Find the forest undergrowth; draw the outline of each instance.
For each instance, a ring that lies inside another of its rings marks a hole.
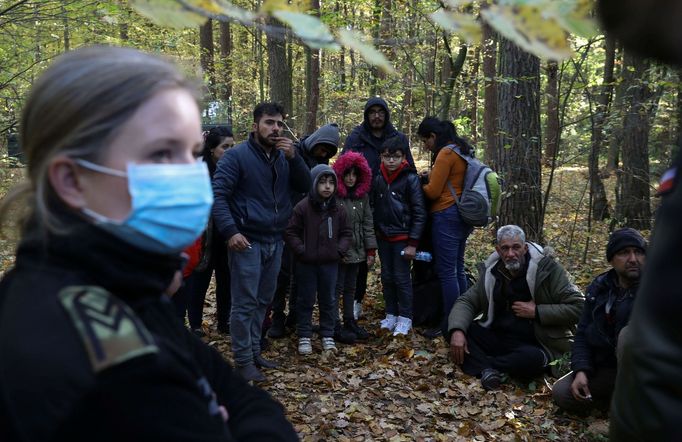
[[[314,354],[300,357],[296,350],[296,336],[292,335],[280,340],[271,340],[265,355],[281,363],[281,369],[267,371],[268,382],[261,386],[283,403],[294,426],[305,441],[339,440],[344,441],[380,440],[385,441],[431,440],[456,441],[481,441],[556,440],[560,441],[607,440],[608,415],[597,412],[585,419],[565,414],[552,404],[550,387],[555,379],[547,376],[525,381],[511,381],[498,392],[485,392],[478,380],[463,374],[449,359],[447,346],[442,338],[429,340],[414,332],[405,338],[395,338],[380,331],[378,324],[383,315],[378,265],[369,278],[368,293],[364,303],[365,317],[359,322],[373,334],[368,342],[351,346],[339,344],[337,354],[322,354],[319,342],[314,342]],[[608,232],[608,221],[593,223],[590,232],[587,227],[587,169],[566,168],[556,171],[553,194],[545,217],[545,239],[555,250],[558,259],[571,274],[576,284],[583,290],[593,277],[608,268],[604,255]],[[494,230],[477,229],[467,242],[466,265],[471,269],[492,251]],[[211,314],[204,327],[211,333],[207,340],[229,359],[231,355],[228,338],[216,333]]]
[[[442,338],[429,340],[414,332],[404,338],[396,338],[380,332],[378,324],[383,314],[378,264],[370,274],[367,296],[364,303],[364,317],[358,322],[373,334],[369,341],[351,346],[339,344],[337,354],[322,353],[319,340],[314,339],[314,353],[309,356],[297,355],[295,334],[279,340],[270,340],[265,356],[282,364],[279,369],[265,371],[268,381],[261,386],[283,404],[289,418],[304,441],[336,440],[341,441],[403,441],[414,440],[481,441],[556,440],[560,441],[607,440],[608,415],[597,412],[586,418],[573,417],[560,411],[552,404],[550,387],[555,379],[546,376],[524,381],[511,381],[495,392],[484,392],[478,380],[463,374],[449,359],[447,346]],[[598,274],[608,268],[604,255],[609,226],[608,221],[587,223],[587,170],[583,168],[563,168],[555,172],[553,188],[545,218],[545,242],[553,247],[559,260],[582,290]],[[230,337],[216,333],[214,321],[214,284],[210,285],[203,327],[208,334],[205,340],[231,361]],[[494,229],[477,229],[469,238],[466,253],[467,266],[472,269],[492,251]],[[3,272],[13,263],[15,241],[5,238],[0,244],[0,266]],[[4,192],[22,176],[24,170],[5,168],[0,180]],[[610,178],[606,183],[607,188],[614,188]]]

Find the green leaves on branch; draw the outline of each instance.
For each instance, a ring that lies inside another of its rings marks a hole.
[[[203,25],[208,18],[200,14],[191,11],[178,2],[170,0],[131,0],[131,6],[141,15],[158,25],[176,28],[195,27]]]
[[[596,26],[590,16],[593,9],[593,0],[499,0],[493,3],[485,0],[444,0],[447,9],[440,9],[429,15],[435,24],[449,32],[456,33],[469,44],[480,42],[482,21],[488,24],[499,33],[525,50],[541,58],[559,60],[571,57],[573,53],[568,40],[570,33],[590,38],[597,33]],[[300,11],[305,6],[280,0],[266,0],[259,12],[255,13],[236,6],[226,0],[130,0],[134,9],[158,25],[178,28],[195,27],[204,24],[209,17],[225,20],[231,19],[246,25],[260,25],[267,28],[267,17],[272,16],[287,26],[303,43],[311,47],[337,51],[342,45],[358,52],[366,62],[390,73],[396,72],[388,59],[357,31],[342,27],[334,33],[316,16]],[[480,18],[474,15],[474,11],[480,11]]]
[[[363,41],[363,36],[358,32],[354,30],[340,29],[339,32],[339,37],[343,45],[358,52],[369,63],[378,67],[384,71],[391,74],[396,73],[392,65],[384,55],[372,45]]]
[[[340,48],[327,26],[316,17],[311,15],[302,13],[282,10],[273,11],[273,16],[282,22],[288,25],[297,36],[309,46],[313,48],[320,48],[338,51]]]
[[[209,16],[220,20],[222,16],[241,22],[246,25],[253,24],[260,20],[265,21],[266,16],[271,15],[288,26],[309,47],[338,51],[343,45],[358,52],[369,64],[374,65],[389,73],[395,73],[394,68],[384,55],[371,44],[366,42],[359,32],[343,28],[337,29],[338,37],[334,36],[327,26],[316,16],[296,11],[295,6],[275,0],[265,2],[260,12],[256,14],[236,6],[226,0],[131,0],[133,8],[139,13],[159,25],[179,28],[188,27],[196,27],[205,23]]]
[[[440,9],[431,15],[432,20],[441,27],[460,36],[468,42],[476,42],[480,40],[480,25],[470,13],[459,12],[465,7],[472,11],[475,3],[480,7],[480,18],[503,36],[512,41],[526,51],[544,59],[562,60],[571,57],[573,53],[568,40],[570,33],[588,38],[597,34],[596,23],[589,17],[594,7],[593,0],[500,0],[496,3],[476,2],[461,0],[446,0],[449,10]]]

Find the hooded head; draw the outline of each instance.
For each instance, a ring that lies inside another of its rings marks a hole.
[[[334,171],[330,166],[323,164],[319,164],[311,170],[312,187],[309,194],[310,196],[310,200],[315,203],[320,204],[325,207],[334,201],[334,196],[336,192],[338,182],[337,177]],[[320,194],[320,190],[318,186],[323,179],[327,180],[328,176],[332,178],[333,188],[330,195],[326,197]]]
[[[370,132],[377,130],[383,130],[390,125],[390,113],[386,101],[379,97],[372,97],[366,102],[364,110],[364,117],[363,124],[366,129]]]
[[[338,195],[342,198],[346,198],[350,196],[349,191],[344,182],[344,176],[350,169],[355,169],[357,176],[357,180],[351,195],[356,198],[362,198],[368,193],[371,187],[372,173],[367,161],[362,154],[352,151],[348,151],[339,157],[333,165],[333,168],[338,178],[337,191]]]
[[[322,126],[312,134],[303,140],[306,152],[310,155],[321,160],[328,160],[334,156],[337,152],[340,139],[339,134],[339,129],[337,123],[333,123]]]

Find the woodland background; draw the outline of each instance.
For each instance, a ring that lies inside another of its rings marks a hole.
[[[298,138],[331,121],[339,124],[343,138],[361,121],[365,99],[378,94],[388,101],[394,126],[408,135],[421,168],[428,167],[429,153],[421,152],[415,129],[424,116],[435,115],[454,122],[460,134],[476,145],[477,155],[493,166],[506,181],[500,222],[521,224],[532,240],[554,246],[561,261],[582,288],[605,267],[604,249],[608,232],[617,226],[629,226],[650,232],[657,201],[654,196],[657,180],[669,166],[682,132],[682,84],[678,69],[634,56],[599,31],[573,33],[548,25],[547,5],[562,5],[554,19],[579,27],[594,14],[593,3],[581,0],[432,1],[428,0],[313,0],[305,2],[245,0],[187,1],[1,0],[0,15],[0,144],[4,150],[0,172],[2,193],[24,175],[15,135],[23,103],[33,81],[59,54],[83,45],[106,44],[130,46],[172,57],[205,82],[204,124],[231,124],[238,142],[250,131],[253,105],[270,98],[286,105],[289,125]],[[333,362],[322,356],[299,360],[292,340],[274,342],[271,355],[279,355],[287,365],[266,388],[285,404],[300,433],[308,439],[424,439],[502,440],[599,438],[604,415],[579,420],[557,413],[550,403],[546,384],[541,380],[510,386],[499,393],[486,393],[448,363],[444,345],[415,336],[400,342],[379,335],[365,346],[345,347]],[[352,29],[365,35],[378,56],[359,44],[343,44],[331,51],[332,42],[315,45],[316,37],[301,38],[300,30],[316,26],[289,20],[290,28],[274,18],[279,10],[307,13],[330,28]],[[494,229],[477,229],[467,247],[467,263],[471,268],[490,252]],[[13,261],[14,241],[0,242],[0,266],[5,270]],[[462,32],[449,33],[432,14],[444,10],[450,23]],[[368,320],[377,320],[382,303],[373,292]],[[213,334],[210,342],[229,355],[228,340]],[[195,26],[185,17],[178,20],[177,8],[194,11]],[[519,33],[508,32],[512,22]]]

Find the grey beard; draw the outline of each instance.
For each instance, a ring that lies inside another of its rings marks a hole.
[[[521,267],[521,265],[520,261],[512,261],[514,262],[505,263],[505,268],[510,271],[515,272],[519,271]]]

